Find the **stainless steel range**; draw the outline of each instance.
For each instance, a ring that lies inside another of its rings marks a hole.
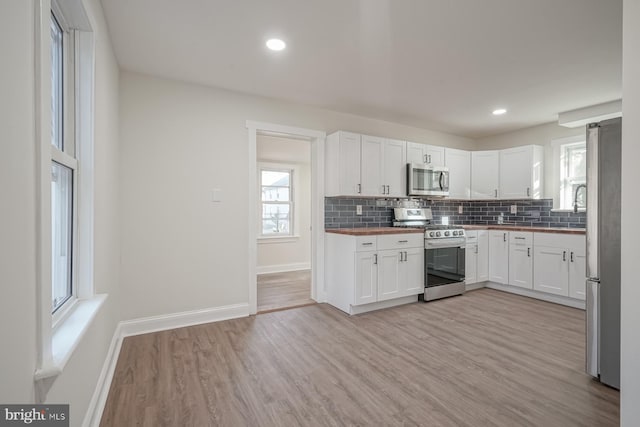
[[[393,227],[420,227],[425,229],[424,237],[425,247],[425,291],[420,299],[427,301],[463,294],[465,290],[465,247],[466,239],[464,230],[461,226],[449,225],[438,225],[432,224],[432,213],[430,208],[394,208],[394,218]]]

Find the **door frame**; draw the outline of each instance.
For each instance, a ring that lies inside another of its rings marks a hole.
[[[253,315],[257,313],[257,222],[258,210],[256,201],[258,196],[257,179],[257,134],[262,133],[272,133],[297,137],[303,137],[310,142],[311,146],[311,286],[311,298],[317,302],[326,302],[326,290],[324,282],[324,169],[326,132],[310,129],[257,121],[247,120],[246,125],[248,132],[249,169],[248,208],[249,217],[248,232],[248,288],[249,314]]]

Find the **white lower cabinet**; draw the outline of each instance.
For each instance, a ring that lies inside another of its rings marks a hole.
[[[325,254],[327,297],[329,303],[350,314],[381,308],[381,304],[410,302],[402,299],[414,297],[424,292],[424,246],[422,233],[396,234],[360,237],[326,232],[325,247]]]
[[[489,249],[488,230],[470,230],[465,232],[467,241],[465,255],[465,285],[483,282],[489,280]]]
[[[509,232],[500,230],[489,230],[489,280],[496,283],[505,284],[509,284]]]
[[[543,292],[580,299],[585,299],[585,276],[586,272],[585,255],[585,236],[537,233],[534,239],[534,289]]]
[[[533,238],[533,233],[529,232],[509,232],[509,283],[510,285],[528,289],[533,289],[533,256],[532,252]]]

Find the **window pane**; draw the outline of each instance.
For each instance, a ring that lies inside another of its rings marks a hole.
[[[272,171],[262,170],[262,179],[261,184],[264,186],[290,186],[290,172],[284,171]]]
[[[571,178],[582,177],[586,176],[586,146],[575,146],[567,149],[568,171],[568,177]]]
[[[52,95],[51,100],[51,143],[59,149],[63,151],[63,39],[63,31],[53,15],[51,15],[51,91]]]
[[[288,187],[262,187],[262,201],[290,201],[290,192]]]
[[[52,312],[60,307],[72,294],[72,274],[71,270],[72,264],[73,208],[73,170],[53,161],[52,166],[51,202],[52,214]]]
[[[290,234],[290,217],[289,213],[290,207],[288,204],[263,204],[262,221],[262,230],[263,234],[270,234],[277,233]]]

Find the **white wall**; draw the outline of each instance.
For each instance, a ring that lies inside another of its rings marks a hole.
[[[295,240],[265,239],[259,239],[257,257],[258,273],[264,272],[285,271],[289,269],[300,269],[304,266],[310,266],[311,260],[311,170],[310,166],[311,146],[309,141],[262,135],[257,135],[257,158],[259,162],[275,163],[279,162],[295,166],[296,170],[294,174],[294,206]]]
[[[122,71],[120,93],[122,213],[122,290],[128,294],[122,305],[124,319],[248,302],[247,264],[248,250],[248,136],[245,120],[254,120],[328,131],[340,129],[469,149],[473,147],[472,140],[397,124],[297,105],[196,85],[156,78]],[[222,203],[211,203],[211,190],[219,187],[223,193]]]
[[[544,163],[544,187],[544,198],[553,198],[559,184],[559,172],[554,170],[554,158],[553,149],[551,145],[551,140],[580,135],[586,135],[586,129],[581,127],[572,129],[560,126],[554,122],[503,134],[483,138],[476,140],[475,150],[485,150],[502,149],[525,145],[543,145],[545,154]]]
[[[0,42],[4,66],[0,68],[0,89],[4,102],[0,103],[2,153],[0,170],[2,209],[0,225],[0,273],[2,293],[0,300],[0,358],[2,365],[0,372],[0,403],[27,403],[35,400],[33,377],[36,366],[36,309],[35,305],[36,269],[35,217],[36,213],[34,91],[35,72],[34,67],[35,0],[3,0],[0,4]],[[98,0],[86,0],[85,5],[96,35],[95,200],[95,286],[97,292],[108,293],[109,297],[60,376],[55,380],[47,398],[48,402],[67,403],[71,404],[71,426],[80,426],[95,387],[118,317],[119,247],[118,196],[118,82],[119,74]]]
[[[637,160],[640,156],[640,100],[640,27],[637,22],[640,17],[640,2],[636,0],[624,0],[623,35],[623,110],[622,141],[622,262],[621,351],[621,425],[625,427],[640,426],[640,287],[638,281],[638,268],[640,232],[637,221],[640,204],[638,185],[640,181],[640,171]]]

